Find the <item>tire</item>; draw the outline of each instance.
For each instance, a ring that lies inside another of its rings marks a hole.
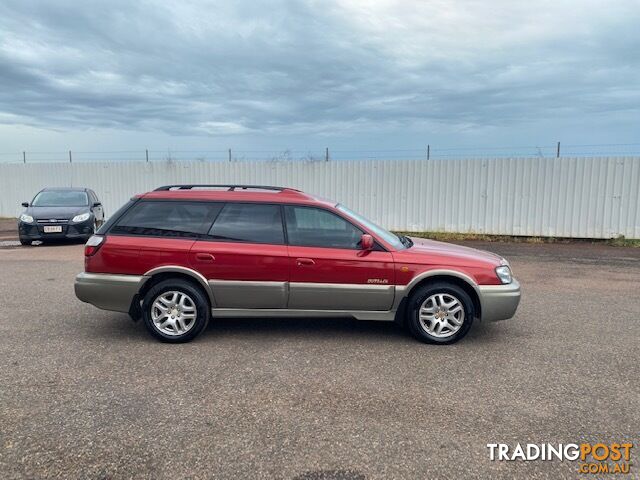
[[[20,238],[20,244],[23,246],[31,246],[32,244],[32,242],[33,241]]]
[[[208,299],[200,287],[181,279],[167,279],[155,285],[145,294],[142,304],[142,314],[145,325],[148,331],[159,340],[170,343],[181,343],[190,341],[206,328],[210,317],[210,308]]]
[[[468,293],[457,285],[445,282],[438,282],[420,287],[412,294],[408,302],[406,323],[412,335],[422,342],[442,345],[455,343],[464,337],[471,328],[475,315],[474,304]]]

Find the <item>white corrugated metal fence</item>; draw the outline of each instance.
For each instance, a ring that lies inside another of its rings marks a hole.
[[[18,216],[21,210],[20,203],[31,200],[35,193],[46,186],[85,186],[94,189],[103,201],[108,215],[134,194],[151,190],[161,185],[180,183],[236,183],[289,186],[341,202],[388,228],[397,230],[463,232],[514,235],[607,238],[623,235],[628,238],[640,238],[640,157],[604,158],[537,158],[397,161],[281,162],[103,162],[40,164],[0,164],[0,216]]]

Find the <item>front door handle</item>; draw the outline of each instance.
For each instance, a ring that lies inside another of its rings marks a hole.
[[[200,261],[201,262],[211,262],[215,261],[215,256],[209,253],[196,253],[195,256],[196,260]]]
[[[296,264],[299,266],[308,266],[315,265],[315,261],[313,259],[307,258],[297,258],[296,260]]]

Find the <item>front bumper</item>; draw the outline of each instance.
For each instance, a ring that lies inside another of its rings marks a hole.
[[[519,304],[521,296],[520,285],[518,281],[514,278],[510,284],[500,285],[479,285],[479,295],[481,307],[481,320],[486,321],[495,321],[508,319],[513,317]]]
[[[77,275],[74,286],[76,297],[82,301],[93,305],[101,309],[128,313],[134,297],[138,292],[143,282],[143,277],[134,275],[100,274],[83,272]]]
[[[19,239],[23,240],[51,240],[74,239],[88,239],[93,233],[93,216],[85,222],[75,223],[40,223],[36,222],[32,223],[18,222]],[[44,233],[44,226],[60,226],[63,231],[59,233]]]

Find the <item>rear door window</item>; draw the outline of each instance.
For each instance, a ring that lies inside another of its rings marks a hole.
[[[222,241],[255,243],[276,244],[284,244],[284,236],[280,205],[240,203],[227,203],[217,217],[209,233],[210,238]]]
[[[183,237],[198,237],[206,234],[215,218],[223,207],[222,203],[199,202],[154,201],[140,201],[133,205],[117,222],[115,226],[111,229],[111,233],[133,235]]]

